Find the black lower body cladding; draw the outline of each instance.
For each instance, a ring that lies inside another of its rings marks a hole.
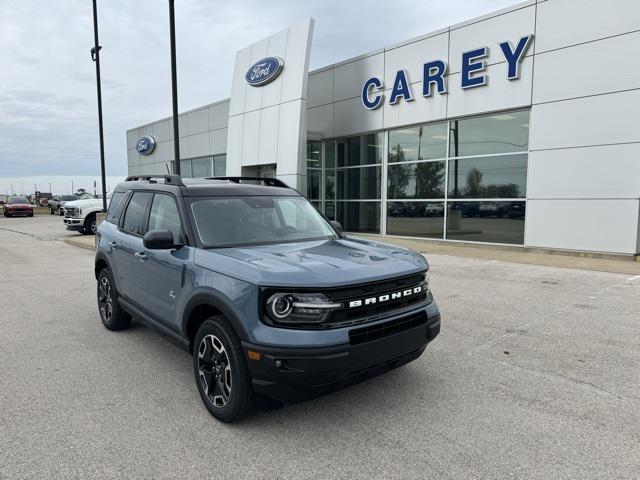
[[[429,342],[440,333],[440,315],[428,318],[425,310],[420,310],[404,317],[375,325],[350,330],[350,343],[333,347],[317,348],[272,348],[243,342],[244,351],[259,352],[260,360],[247,360],[253,382],[254,391],[283,403],[303,401],[361,381],[413,361],[421,355]]]

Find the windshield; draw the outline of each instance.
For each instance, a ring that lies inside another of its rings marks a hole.
[[[20,197],[10,197],[7,203],[10,204],[29,204],[28,198],[19,196]]]
[[[72,195],[65,195],[61,197],[62,202],[63,201],[70,201],[77,200],[77,197]]]
[[[243,246],[285,243],[336,238],[334,230],[312,205],[304,197],[268,197],[251,196],[226,198],[216,197],[193,201],[191,208],[200,238],[206,248]]]

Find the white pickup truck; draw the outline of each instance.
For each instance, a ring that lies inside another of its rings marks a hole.
[[[68,230],[72,230],[79,231],[84,234],[95,234],[96,230],[96,214],[102,211],[103,205],[103,200],[99,197],[90,199],[73,201],[65,203],[64,208],[64,224]],[[110,201],[112,194],[107,194],[107,207]]]

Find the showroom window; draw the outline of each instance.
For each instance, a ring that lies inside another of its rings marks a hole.
[[[189,159],[184,159],[180,160],[181,174],[182,178],[201,178],[215,176],[226,176],[226,154],[219,154],[219,155],[200,157]]]
[[[524,222],[526,207],[526,187],[529,127],[529,111],[513,111],[443,122],[406,127],[383,132],[325,140],[322,146],[317,140],[307,144],[308,195],[324,212],[327,217],[341,222],[345,231],[375,233],[385,232],[390,235],[495,243],[524,244]],[[324,155],[314,156],[311,152],[321,152],[324,146]],[[383,199],[382,184],[383,178],[386,184]],[[386,150],[384,146],[385,134],[387,138]]]

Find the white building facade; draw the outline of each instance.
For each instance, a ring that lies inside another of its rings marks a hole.
[[[603,3],[593,0],[533,0],[308,73],[313,20],[306,20],[237,53],[231,98],[180,114],[181,172],[186,177],[237,175],[276,175],[303,192],[330,218],[341,222],[346,231],[456,241],[506,244],[565,250],[637,255],[640,249],[640,68],[632,52],[640,52],[640,2],[621,0]],[[127,131],[129,175],[162,174],[173,169],[172,119],[165,119]],[[264,76],[252,85],[251,71]]]

